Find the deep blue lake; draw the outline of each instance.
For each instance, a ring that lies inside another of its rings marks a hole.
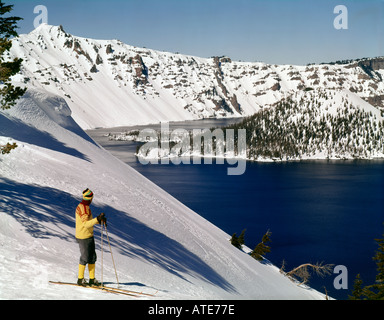
[[[271,251],[265,257],[280,268],[284,260],[286,272],[301,264],[322,262],[326,264],[343,265],[348,269],[348,290],[342,289],[336,290],[333,283],[337,273],[323,278],[313,275],[310,280],[309,285],[322,292],[326,289],[329,295],[338,299],[347,299],[351,291],[356,275],[360,273],[365,285],[373,284],[376,273],[376,264],[372,259],[378,247],[374,239],[382,238],[384,218],[384,160],[364,161],[328,161],[324,160],[275,163],[263,163],[247,162],[245,174],[237,176],[227,176],[227,164],[197,165],[152,164],[143,165],[135,158],[136,143],[123,141],[110,141],[102,135],[108,132],[119,132],[119,128],[88,131],[89,135],[113,154],[131,166],[193,210],[232,236],[235,231],[238,235],[246,228],[245,244],[252,249],[258,244],[267,230],[271,231]],[[201,122],[176,124],[184,128],[199,127]],[[213,127],[214,120],[204,121],[204,127]]]

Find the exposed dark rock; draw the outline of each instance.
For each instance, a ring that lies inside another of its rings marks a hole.
[[[271,88],[271,90],[275,91],[279,91],[281,88],[281,86],[279,82],[275,83]]]
[[[96,64],[99,65],[103,63],[103,61],[100,55],[98,53],[96,59]]]
[[[95,64],[94,64],[90,70],[91,73],[97,73],[98,71],[98,70]]]
[[[110,44],[109,43],[106,49],[106,53],[109,54],[113,53],[115,51],[112,49],[112,45]]]

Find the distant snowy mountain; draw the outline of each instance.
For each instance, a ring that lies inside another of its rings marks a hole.
[[[62,27],[51,26],[43,24],[29,34],[14,39],[11,54],[24,59],[21,75],[14,78],[29,86],[41,88],[64,98],[72,111],[73,118],[83,129],[152,123],[163,121],[187,120],[208,117],[229,117],[248,116],[288,98],[294,99],[303,97],[297,93],[320,88],[327,91],[346,90],[369,103],[384,114],[384,58],[366,59],[318,65],[299,66],[244,62],[236,62],[227,57],[203,58],[133,47],[116,40],[96,40],[77,37],[66,33]]]

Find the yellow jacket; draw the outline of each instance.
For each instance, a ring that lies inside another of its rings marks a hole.
[[[85,204],[82,202],[77,206],[76,211],[76,233],[75,237],[78,239],[85,239],[93,237],[93,226],[98,223],[98,222],[97,218],[93,218],[92,215],[89,205]]]

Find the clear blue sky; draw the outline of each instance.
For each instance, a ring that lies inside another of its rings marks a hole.
[[[261,61],[274,64],[301,64],[327,62],[343,59],[384,56],[384,0],[196,0],[17,0],[3,0],[7,4],[14,4],[13,14],[25,18],[19,25],[18,33],[28,33],[34,29],[33,22],[35,18],[34,7],[38,5],[45,5],[48,10],[48,23],[52,25],[62,25],[67,32],[79,36],[100,39],[118,39],[130,45],[205,57],[227,55],[234,60],[251,61]],[[336,5],[344,5],[348,10],[348,30],[338,30],[334,28],[334,20],[338,15],[333,12]]]

